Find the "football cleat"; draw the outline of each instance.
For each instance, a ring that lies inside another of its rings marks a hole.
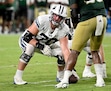
[[[89,72],[84,71],[82,75],[82,77],[87,77],[92,78],[97,76],[93,73],[89,71]]]
[[[56,78],[57,83],[58,82],[60,82],[62,81],[58,78]]]
[[[65,83],[61,81],[61,82],[54,86],[57,88],[66,88],[70,85],[67,83]]]
[[[99,80],[98,79],[95,85],[97,87],[101,87],[105,86],[105,83],[103,79]]]
[[[27,82],[22,80],[23,79],[19,78],[14,77],[14,84],[19,85],[23,85],[27,84]]]

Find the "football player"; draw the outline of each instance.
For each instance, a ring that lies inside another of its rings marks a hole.
[[[36,48],[39,49],[40,52],[47,56],[53,56],[58,58],[58,61],[57,61],[59,65],[63,65],[64,61],[64,59],[66,63],[69,53],[70,55],[70,49],[68,47],[68,39],[67,35],[69,34],[69,27],[65,23],[64,21],[67,16],[66,12],[66,8],[62,5],[58,5],[58,6],[53,7],[50,14],[46,15],[42,15],[37,17],[29,28],[27,28],[21,36],[19,40],[19,44],[23,51],[20,57],[19,64],[18,62],[18,67],[14,76],[14,84],[20,85],[27,84],[27,82],[22,79],[24,69],[25,69],[31,58],[32,58]],[[57,46],[53,45],[56,41],[59,41],[60,45],[59,49]],[[74,70],[73,73],[75,73]]]
[[[65,68],[64,76],[62,80],[59,84],[55,85],[56,88],[67,88],[69,85],[69,81],[68,83],[69,78],[72,74],[72,70],[75,66],[79,55],[89,39],[90,39],[90,45],[91,53],[93,60],[95,70],[96,74],[96,82],[95,86],[100,87],[106,86],[102,75],[103,71],[102,66],[102,62],[100,57],[99,52],[98,52],[103,39],[104,33],[106,30],[107,21],[106,17],[104,4],[103,0],[69,0],[70,2],[71,12],[73,19],[73,25],[77,24],[77,26],[75,30],[71,49],[72,49],[67,61]],[[79,13],[80,15],[80,21],[79,23],[77,22],[78,16]]]
[[[91,77],[96,77],[96,75],[91,71],[91,67],[93,63],[93,61],[90,48],[90,40],[88,40],[87,44],[84,46],[83,50],[87,53],[86,58],[86,64],[82,74],[82,77],[88,77],[93,78]],[[68,44],[69,48],[71,48],[72,42],[72,38],[74,34],[74,29],[72,28],[74,28],[72,23],[72,19],[70,18],[66,18],[65,21],[68,26],[69,26],[70,30],[69,36],[68,39],[69,37]],[[99,53],[102,60],[103,72],[103,77],[106,78],[107,78],[106,67],[106,65],[104,55],[104,49],[102,45],[101,45],[99,49]]]
[[[89,39],[87,43],[84,47],[83,50],[85,51],[87,55],[86,56],[86,64],[83,71],[82,76],[83,77],[90,77],[88,78],[96,77],[96,75],[91,71],[91,67],[93,63],[93,61],[90,48],[90,41]],[[69,26],[70,30],[68,37],[68,47],[71,48],[72,43],[72,39],[74,32],[73,34],[74,31],[72,22],[71,18],[66,18],[65,21],[65,23]],[[103,78],[107,78],[106,67],[106,66],[104,58],[104,50],[102,44],[99,49],[99,53],[101,57],[102,61],[103,73]],[[63,79],[64,71],[64,62],[63,60],[63,64],[60,65],[60,64],[57,65],[61,67],[58,68],[61,69],[57,71],[57,80],[56,78],[57,82],[59,82]],[[58,43],[57,41],[54,45],[58,46],[59,48],[60,46],[59,41]],[[76,78],[77,76],[77,80],[79,80],[79,76],[77,74]],[[57,50],[56,50],[55,53],[59,51]]]

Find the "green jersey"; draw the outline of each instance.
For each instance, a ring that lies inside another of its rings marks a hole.
[[[27,7],[26,2],[26,0],[18,0],[19,6],[20,7]]]
[[[36,3],[37,7],[46,7],[47,5],[47,0],[36,0]]]
[[[6,9],[6,5],[3,3],[7,2],[4,0],[0,0],[0,9],[4,9],[2,10]]]
[[[80,21],[82,21],[98,16],[96,15],[101,15],[106,16],[104,3],[103,0],[69,0],[69,4],[72,5],[73,4],[77,4],[78,6],[78,11],[80,14]]]

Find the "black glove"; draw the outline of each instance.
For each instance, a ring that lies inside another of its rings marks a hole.
[[[36,43],[36,48],[40,49],[41,50],[45,49],[44,48],[44,45],[39,42]]]

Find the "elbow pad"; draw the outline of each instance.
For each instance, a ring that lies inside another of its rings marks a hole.
[[[32,33],[31,33],[28,31],[27,30],[23,37],[23,40],[27,42],[27,43],[31,42],[29,41],[35,37]]]

